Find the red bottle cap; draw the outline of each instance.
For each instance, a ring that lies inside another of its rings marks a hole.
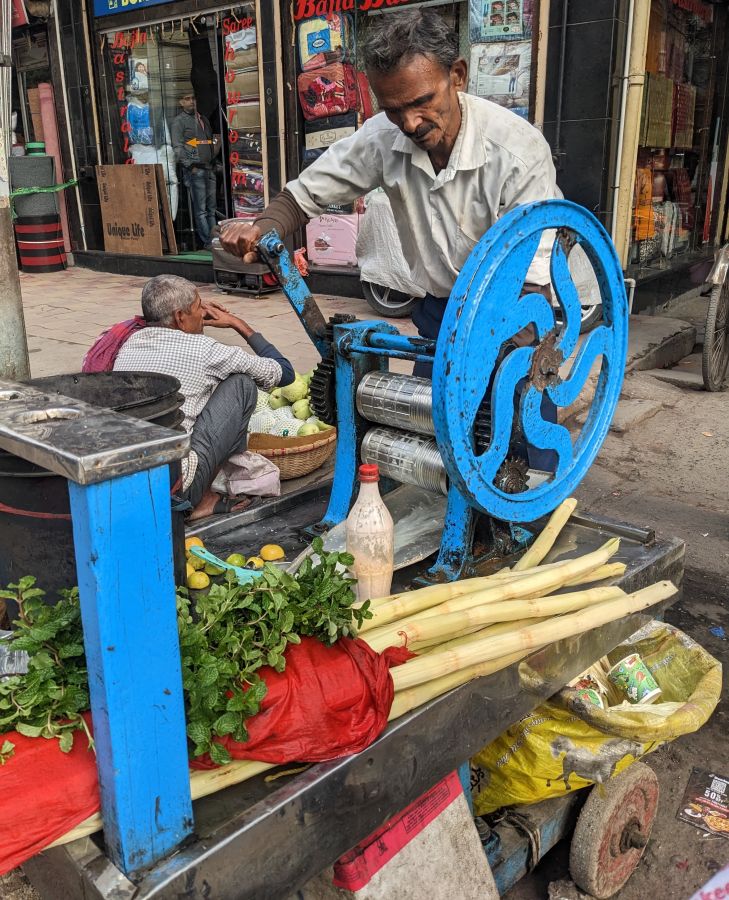
[[[372,482],[379,482],[379,469],[377,464],[362,464],[359,468],[359,481],[363,483]]]

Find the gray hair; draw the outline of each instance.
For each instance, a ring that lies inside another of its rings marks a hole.
[[[426,9],[413,9],[384,14],[370,25],[360,48],[360,53],[366,69],[380,73],[394,72],[401,64],[415,56],[422,55],[432,58],[448,72],[459,57],[459,40],[457,32],[448,26],[437,12]]]
[[[178,311],[187,311],[191,308],[197,297],[197,288],[193,283],[184,278],[173,275],[164,274],[153,277],[143,286],[141,302],[143,315],[147,322],[163,325],[172,325],[174,321],[174,313]]]

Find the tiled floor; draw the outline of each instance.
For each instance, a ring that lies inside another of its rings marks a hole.
[[[55,274],[20,274],[32,376],[80,371],[84,353],[102,330],[140,312],[140,294],[146,278],[107,274],[76,267]],[[282,293],[270,294],[259,299],[222,294],[211,285],[200,285],[201,298],[216,300],[244,319],[287,355],[297,369],[303,372],[314,366],[320,357]],[[366,319],[376,318],[365,301],[339,297],[317,296],[325,318],[344,311]],[[226,343],[244,343],[235,333],[224,329],[209,329],[208,334]],[[411,320],[391,320],[404,333],[416,333]],[[402,371],[409,370],[406,363]]]

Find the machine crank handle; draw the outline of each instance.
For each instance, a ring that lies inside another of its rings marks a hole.
[[[326,337],[326,321],[323,315],[296,266],[293,262],[281,238],[275,230],[271,230],[262,237],[258,245],[258,251],[261,258],[269,267],[297,315],[308,335],[323,358],[329,354],[330,350]]]

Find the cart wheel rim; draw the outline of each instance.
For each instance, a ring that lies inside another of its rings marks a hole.
[[[657,778],[649,767],[641,763],[635,763],[605,784],[593,788],[582,810],[573,836],[570,854],[570,869],[573,879],[580,889],[599,899],[612,897],[626,882],[639,863],[650,835],[657,808],[659,791]]]
[[[658,794],[656,790],[644,784],[639,784],[634,786],[624,798],[622,809],[616,810],[607,825],[608,829],[604,835],[598,851],[599,867],[598,877],[613,894],[626,882],[638,864],[646,847],[626,847],[626,836],[631,832],[645,836],[649,833],[655,816]]]

